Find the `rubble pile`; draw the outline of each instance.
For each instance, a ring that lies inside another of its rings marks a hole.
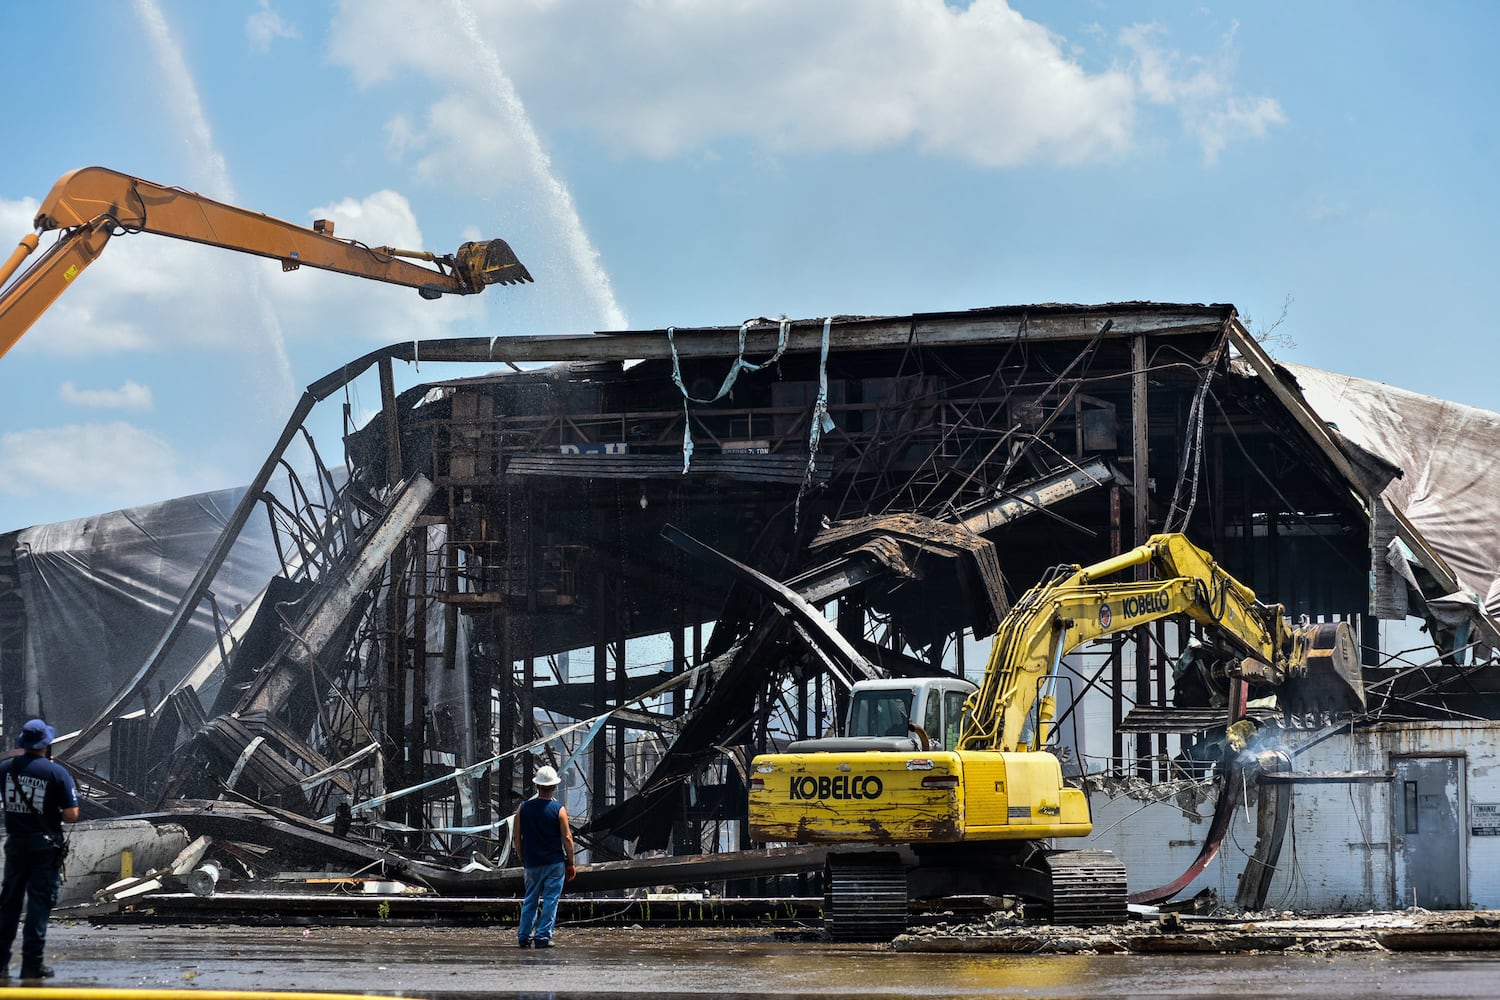
[[[1168,913],[1117,925],[1078,927],[1033,923],[1012,912],[999,912],[973,923],[939,923],[913,930],[892,942],[895,951],[1054,954],[1178,953],[1182,954],[1283,953],[1326,954],[1344,952],[1397,951],[1467,951],[1500,949],[1500,910],[1432,912],[1416,908],[1398,912],[1372,912],[1321,917],[1257,913],[1216,916],[1202,916]]]

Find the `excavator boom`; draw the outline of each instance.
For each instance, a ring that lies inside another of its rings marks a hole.
[[[969,700],[971,710],[957,744],[960,750],[1030,750],[1042,746],[1051,707],[1044,694],[1045,680],[1056,673],[1059,657],[1088,642],[1171,616],[1183,615],[1204,626],[1234,654],[1233,676],[1276,689],[1289,714],[1362,709],[1363,688],[1347,625],[1332,623],[1291,627],[1280,605],[1266,605],[1182,534],[1157,534],[1132,550],[1088,567],[1062,567],[1019,599],[997,630],[980,689]],[[1125,570],[1149,566],[1152,580],[1116,582],[1109,579]],[[1040,696],[1043,700],[1041,719],[1028,745],[1021,737]]]
[[[304,265],[415,288],[425,298],[433,299],[445,294],[474,294],[491,284],[515,284],[534,280],[503,239],[465,243],[452,256],[371,246],[334,236],[332,223],[319,220],[311,228],[232,206],[177,187],[164,186],[101,167],[86,167],[62,176],[43,201],[33,224],[37,232],[62,231],[58,241],[7,287],[5,283],[39,242],[29,233],[0,269],[0,356],[6,352],[118,232],[146,232],[279,260],[287,271]]]

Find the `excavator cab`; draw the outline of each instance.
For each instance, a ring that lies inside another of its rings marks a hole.
[[[952,750],[956,746],[964,701],[976,689],[974,684],[960,678],[945,675],[940,677],[901,678],[861,681],[851,687],[849,705],[841,735],[796,741],[786,747],[789,753],[842,752],[867,750],[904,751]]]

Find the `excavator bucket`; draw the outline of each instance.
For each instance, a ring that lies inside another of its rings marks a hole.
[[[455,256],[456,269],[474,292],[490,284],[515,284],[532,282],[533,278],[506,242],[500,238],[486,241],[470,242],[460,246]]]
[[[1294,629],[1294,649],[1285,683],[1276,693],[1283,710],[1295,717],[1312,717],[1337,716],[1362,711],[1365,707],[1365,695],[1359,652],[1348,622],[1306,624]]]

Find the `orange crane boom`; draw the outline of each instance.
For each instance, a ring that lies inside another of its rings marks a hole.
[[[444,294],[474,294],[491,284],[517,284],[534,280],[506,242],[498,239],[465,243],[452,256],[369,245],[333,236],[333,223],[319,219],[310,228],[219,202],[185,189],[165,186],[94,165],[61,176],[42,203],[33,223],[36,233],[27,233],[0,268],[0,356],[7,352],[118,233],[147,232],[280,260],[285,271],[307,266],[415,288],[423,298],[434,299]],[[60,231],[60,238],[11,283],[6,284],[40,243],[37,233]]]

